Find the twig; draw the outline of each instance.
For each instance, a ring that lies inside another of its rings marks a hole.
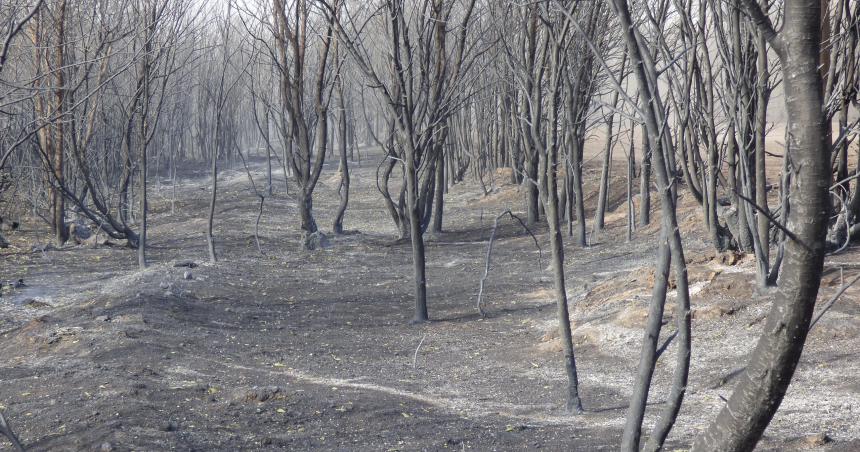
[[[477,303],[476,307],[479,314],[483,317],[485,316],[482,305],[484,283],[488,276],[491,264],[491,255],[499,219],[508,214],[512,219],[516,219],[531,236],[532,237],[539,252],[538,262],[539,264],[539,268],[543,268],[542,261],[542,250],[536,237],[532,232],[520,218],[509,210],[506,210],[495,218],[488,245],[484,273],[480,279]]]
[[[857,276],[845,284],[843,284],[839,291],[833,296],[816,316],[812,321],[809,328],[810,332],[814,326],[820,319],[835,303],[842,294],[855,283],[860,279],[860,275]]]
[[[413,368],[414,370],[417,366],[417,357],[420,349],[423,343],[426,338],[426,333],[422,338],[417,347],[414,354],[413,359]]]
[[[17,437],[11,429],[1,411],[0,414],[0,433],[8,438],[12,444],[15,449],[20,452],[24,452],[25,450]]]

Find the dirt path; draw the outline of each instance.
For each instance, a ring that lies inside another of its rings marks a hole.
[[[169,189],[153,195],[151,268],[135,272],[135,252],[123,248],[82,246],[31,253],[42,231],[26,230],[8,239],[16,246],[0,260],[3,279],[24,278],[29,287],[0,298],[0,329],[4,346],[0,354],[0,401],[23,440],[37,450],[230,450],[267,448],[346,450],[433,450],[616,449],[641,335],[641,312],[648,300],[648,269],[653,258],[655,226],[638,232],[635,242],[624,243],[623,212],[610,213],[608,231],[592,237],[589,249],[567,248],[567,265],[586,416],[572,417],[562,412],[565,379],[553,333],[555,311],[546,259],[540,264],[531,238],[512,224],[503,224],[494,251],[495,265],[484,291],[488,317],[479,318],[474,307],[492,217],[507,208],[521,208],[516,187],[506,186],[484,199],[478,187],[466,184],[453,188],[447,198],[446,233],[427,241],[430,324],[411,327],[411,258],[408,245],[394,244],[395,231],[375,192],[375,165],[367,163],[353,172],[353,195],[344,226],[359,232],[332,238],[331,248],[311,253],[299,251],[295,203],[282,193],[266,202],[260,234],[265,256],[257,252],[252,233],[258,206],[243,171],[225,171],[216,217],[216,239],[221,262],[208,264],[203,233],[208,180],[190,172],[179,188],[175,214],[170,214]],[[750,298],[750,265],[706,254],[707,247],[694,231],[688,234],[697,310],[691,390],[671,445],[682,447],[711,419],[732,384],[713,386],[712,382],[743,363],[761,324],[754,322],[767,308],[766,296]],[[845,378],[854,374],[860,324],[849,316],[860,309],[854,291],[812,338],[810,357],[803,362],[797,382],[763,446],[802,448],[801,437],[822,431],[836,440],[824,447],[836,449],[857,445],[858,388],[845,386]],[[315,201],[318,223],[327,229],[337,201],[334,170],[326,170]],[[672,372],[671,347],[658,369],[653,403],[660,401]],[[192,269],[173,266],[188,260],[200,265]],[[822,390],[835,402],[820,403]],[[672,331],[670,311],[665,330]]]

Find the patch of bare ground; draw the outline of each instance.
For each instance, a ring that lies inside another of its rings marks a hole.
[[[258,205],[241,167],[225,171],[216,213],[215,236],[221,262],[207,263],[204,233],[208,179],[189,172],[179,185],[172,214],[170,181],[153,184],[149,269],[137,272],[134,250],[98,243],[32,251],[47,240],[47,232],[32,221],[7,237],[13,246],[3,251],[0,269],[5,279],[23,278],[28,286],[3,294],[0,303],[0,404],[23,441],[35,450],[228,450],[277,448],[295,450],[521,450],[542,449],[616,450],[642,337],[642,325],[653,281],[656,223],[637,230],[634,241],[626,244],[622,180],[615,177],[606,230],[589,234],[590,247],[566,249],[572,318],[586,414],[575,418],[562,411],[565,379],[555,335],[555,310],[546,258],[541,260],[529,234],[507,219],[500,225],[494,250],[494,265],[484,289],[486,318],[477,315],[474,304],[493,217],[508,208],[521,210],[523,191],[503,172],[496,175],[488,197],[475,182],[454,185],[446,199],[445,232],[427,239],[430,312],[433,322],[411,327],[411,257],[409,245],[398,242],[375,187],[375,163],[353,167],[353,192],[344,227],[356,233],[331,237],[331,246],[315,252],[300,252],[294,199],[283,191],[282,174],[276,174],[276,195],[266,200],[259,235],[265,255],[258,254],[253,236]],[[689,391],[669,448],[684,448],[717,413],[760,333],[769,304],[768,293],[755,291],[750,258],[710,253],[693,200],[682,197],[681,209],[693,295],[693,360]],[[860,439],[860,389],[855,382],[860,344],[860,288],[851,288],[813,331],[795,380],[762,445],[763,450],[853,450]],[[856,248],[829,260],[821,297],[825,299],[858,270]],[[671,378],[674,348],[670,345],[658,364],[646,429],[653,424]],[[327,168],[315,202],[318,223],[326,230],[337,202],[335,168]],[[673,308],[666,309],[664,338],[674,331]],[[586,169],[589,188],[599,175],[592,161]],[[256,160],[253,173],[262,180],[262,161]],[[596,198],[588,194],[589,219]],[[543,246],[546,229],[535,230]],[[619,165],[612,174],[626,174]]]

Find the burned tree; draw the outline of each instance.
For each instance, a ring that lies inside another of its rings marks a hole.
[[[322,170],[328,146],[329,108],[341,61],[329,57],[334,40],[334,24],[340,4],[337,0],[332,6],[334,13],[327,15],[315,14],[312,3],[305,0],[286,1],[282,0],[272,0],[274,22],[271,30],[275,39],[274,59],[277,63],[280,96],[282,108],[288,113],[290,129],[287,139],[295,143],[295,149],[288,158],[300,190],[298,204],[301,220],[301,229],[305,235],[316,233],[318,228],[313,212],[313,193]],[[309,58],[308,50],[317,52],[316,58]],[[308,79],[309,72],[315,69],[312,79]]]
[[[803,350],[821,279],[829,210],[830,166],[830,145],[825,141],[827,124],[823,115],[824,98],[821,74],[818,69],[821,50],[821,2],[817,0],[786,0],[783,27],[778,33],[766,13],[752,0],[743,0],[743,5],[767,41],[779,56],[784,74],[791,169],[793,173],[790,200],[791,207],[785,226],[793,235],[786,241],[784,263],[773,305],[762,334],[732,395],[714,422],[696,441],[693,450],[750,450],[754,448],[783,399]]]
[[[478,50],[467,42],[475,9],[476,0],[421,0],[417,1],[385,0],[371,16],[361,19],[351,16],[348,22],[336,22],[338,34],[356,64],[385,100],[393,131],[392,137],[404,169],[406,207],[412,248],[415,291],[415,323],[428,321],[424,235],[431,219],[437,171],[443,166],[443,148],[449,133],[448,120],[462,104],[460,85],[468,78],[470,64]],[[367,37],[361,34],[364,25],[356,20],[383,21],[386,32],[387,61],[380,62],[364,44]],[[327,9],[331,21],[335,20],[336,4],[328,4]],[[407,6],[423,12],[415,15],[407,14]]]

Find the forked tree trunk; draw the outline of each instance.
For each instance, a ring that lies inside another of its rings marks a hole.
[[[657,360],[658,342],[662,326],[671,260],[669,245],[667,238],[667,232],[664,228],[661,232],[655,276],[640,355],[640,359],[623,432],[621,450],[626,451],[638,451],[642,430],[642,424],[646,409],[647,400]]]
[[[656,298],[651,300],[652,308],[649,312],[648,326],[657,330],[646,330],[636,386],[623,436],[622,451],[638,451],[640,438],[641,420],[644,413],[650,379],[657,355],[655,350],[656,340],[652,336],[658,337],[662,318],[657,318],[658,313],[665,302],[665,293],[656,293],[659,287],[669,275],[665,272],[667,257],[673,261],[677,286],[677,307],[675,311],[677,338],[676,364],[671,387],[662,413],[646,446],[646,450],[660,450],[676,419],[685,395],[689,371],[691,344],[691,326],[689,289],[686,265],[676,210],[676,197],[670,182],[670,168],[676,167],[670,158],[674,153],[674,149],[666,134],[665,110],[660,97],[658,84],[658,73],[652,56],[647,51],[648,46],[641,42],[630,14],[627,0],[613,0],[613,6],[620,22],[630,59],[640,90],[640,98],[645,121],[644,134],[653,156],[661,208],[661,228],[668,247],[668,257],[664,249],[654,277],[661,280],[654,285]]]
[[[784,263],[775,299],[761,336],[739,381],[726,405],[716,419],[694,444],[694,451],[748,451],[754,448],[782,401],[800,358],[808,331],[820,283],[824,258],[829,205],[828,192],[832,176],[830,170],[830,148],[824,140],[826,125],[822,114],[823,96],[821,78],[818,69],[821,33],[821,0],[786,0],[783,30],[777,35],[768,19],[753,0],[744,0],[744,5],[779,55],[784,73],[785,94],[791,157],[796,173],[791,191],[791,209],[786,227],[796,236],[785,241]]]
[[[726,249],[729,244],[725,237],[726,233],[719,223],[718,213],[717,183],[719,178],[720,164],[715,122],[714,115],[714,98],[713,73],[710,56],[708,52],[707,40],[702,39],[701,44],[702,64],[701,79],[703,96],[706,106],[706,111],[707,131],[705,137],[707,141],[707,174],[705,194],[707,198],[707,210],[706,214],[711,241],[716,249],[722,251]],[[701,24],[705,24],[706,19],[705,8],[702,4],[699,11]]]
[[[298,203],[298,207],[301,223],[301,230],[309,234],[317,232],[318,228],[313,215],[313,194],[304,189],[302,189]]]

